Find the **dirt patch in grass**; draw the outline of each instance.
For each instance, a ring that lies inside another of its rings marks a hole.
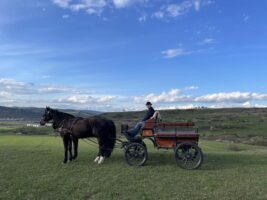
[[[234,151],[243,151],[246,149],[237,144],[230,144],[228,148],[229,150]]]
[[[241,137],[237,135],[218,135],[214,136],[205,136],[201,138],[209,140],[214,140],[220,142],[231,143],[235,143],[248,144],[252,145],[267,146],[267,137],[259,136],[251,136]]]

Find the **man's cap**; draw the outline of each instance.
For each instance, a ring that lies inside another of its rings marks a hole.
[[[146,105],[152,105],[152,103],[151,102],[147,102]]]

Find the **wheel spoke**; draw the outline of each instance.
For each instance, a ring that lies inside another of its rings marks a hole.
[[[177,165],[185,169],[195,169],[199,167],[200,167],[201,163],[202,163],[203,157],[202,153],[200,149],[196,144],[190,143],[183,143],[179,145],[178,145],[175,151],[175,156]]]

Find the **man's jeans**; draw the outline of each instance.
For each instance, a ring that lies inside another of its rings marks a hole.
[[[135,127],[127,131],[128,135],[131,137],[135,137],[139,132],[145,125],[145,122],[143,121],[139,122],[135,125]]]

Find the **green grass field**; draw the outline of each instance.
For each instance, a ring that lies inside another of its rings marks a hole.
[[[205,155],[204,163],[201,169],[193,171],[189,171],[183,170],[177,167],[174,160],[173,151],[157,150],[149,145],[149,159],[145,166],[137,168],[128,166],[125,161],[122,150],[115,150],[113,155],[103,165],[99,166],[92,162],[96,155],[97,148],[90,146],[82,141],[80,143],[80,154],[77,161],[66,165],[60,165],[63,158],[63,148],[61,139],[58,137],[46,136],[0,136],[0,199],[6,200],[9,199],[76,199],[109,199],[162,199],[166,200],[177,199],[188,199],[192,200],[197,199],[201,200],[206,199],[216,200],[233,199],[248,200],[267,199],[267,147],[240,144],[222,143],[210,141],[201,141],[200,145]]]

